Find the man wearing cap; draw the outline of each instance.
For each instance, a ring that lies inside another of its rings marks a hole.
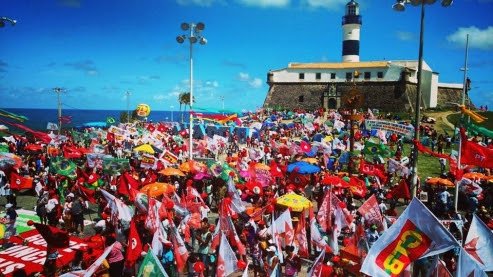
[[[4,239],[8,240],[10,237],[16,235],[16,220],[18,215],[17,214],[11,203],[7,203],[5,206],[6,210],[6,215],[5,215],[3,220],[6,228],[5,231]]]
[[[365,231],[368,244],[369,247],[371,248],[373,244],[377,241],[380,235],[379,234],[377,230],[377,225],[373,224]]]

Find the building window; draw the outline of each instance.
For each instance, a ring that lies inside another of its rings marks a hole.
[[[352,79],[352,72],[346,72],[346,81],[351,81]]]
[[[316,77],[315,75],[316,79],[316,80],[320,80],[321,78],[321,73],[316,73]]]
[[[331,79],[335,79],[336,78],[336,74],[334,73],[330,73],[330,77]]]
[[[302,95],[301,94],[298,98],[298,100],[300,103],[304,102],[304,96]]]
[[[367,80],[371,79],[371,72],[364,72],[364,79]]]
[[[383,78],[383,72],[377,72],[377,78],[381,78],[379,79]]]
[[[299,79],[303,80],[305,78],[305,74],[303,73],[299,73]]]

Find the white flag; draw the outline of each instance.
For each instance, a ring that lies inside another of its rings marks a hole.
[[[216,272],[216,276],[220,277],[224,277],[236,271],[237,267],[237,263],[238,261],[235,254],[227,240],[226,236],[223,234],[221,234],[221,241],[219,249],[217,267]]]
[[[309,272],[308,271],[308,276],[316,277],[320,277],[321,276],[323,263],[325,256],[325,250],[323,250],[319,255],[312,266]]]
[[[465,251],[475,260],[483,270],[488,271],[493,271],[493,234],[487,226],[474,214],[465,242],[464,247]]]
[[[100,190],[100,191],[108,203],[109,206],[111,210],[112,220],[116,223],[117,220],[121,220],[126,222],[130,222],[132,218],[133,214],[133,211],[125,204],[119,199],[114,196],[103,189]]]
[[[56,123],[48,122],[47,125],[46,129],[48,130],[52,130],[53,131],[58,130],[58,125]]]
[[[371,276],[395,276],[400,274],[412,262],[418,259],[439,254],[459,246],[459,244],[453,236],[426,207],[415,197],[402,214],[392,226],[384,232],[371,248],[363,263],[362,267],[360,271]]]

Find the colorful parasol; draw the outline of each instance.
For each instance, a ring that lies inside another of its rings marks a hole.
[[[322,184],[329,185],[331,185],[335,187],[344,188],[350,187],[348,182],[345,181],[345,180],[338,176],[328,175],[326,175],[322,180]]]
[[[145,144],[138,146],[133,149],[133,151],[138,152],[143,152],[151,154],[154,154],[155,152],[154,148],[150,145],[148,144]]]
[[[169,167],[157,172],[160,174],[168,176],[185,176],[185,174],[180,170],[175,168]]]
[[[298,161],[300,162],[295,162],[291,164],[288,165],[287,170],[288,172],[292,172],[294,171],[300,174],[309,174],[316,173],[320,171],[320,167],[316,166],[304,161]]]
[[[436,185],[440,186],[440,185],[448,187],[455,187],[455,184],[451,181],[449,179],[434,177],[426,180],[426,184],[432,185]]]
[[[140,191],[141,192],[151,197],[155,197],[160,196],[164,194],[170,194],[174,193],[175,189],[173,185],[166,183],[155,182],[147,185],[141,188]]]
[[[312,204],[308,199],[300,195],[293,193],[290,193],[283,195],[276,199],[276,205],[282,206],[285,207],[290,208],[295,212],[300,212],[304,210],[302,209],[308,209]]]

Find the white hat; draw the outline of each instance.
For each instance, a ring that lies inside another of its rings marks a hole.
[[[73,199],[74,195],[73,193],[70,193],[66,196],[68,197],[72,197]]]
[[[14,206],[10,203],[7,203],[5,206],[6,209],[13,207]]]

